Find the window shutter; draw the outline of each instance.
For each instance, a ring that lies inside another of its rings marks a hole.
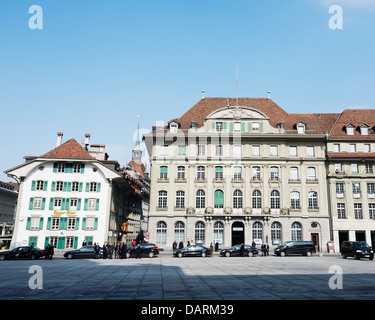
[[[46,198],[42,198],[42,203],[41,210],[45,210],[45,206]]]
[[[53,210],[54,204],[54,198],[50,198],[49,210]]]
[[[47,221],[47,225],[46,229],[49,230],[51,229],[51,222],[52,218],[50,217],[48,217]]]
[[[44,249],[45,248],[46,248],[49,243],[49,237],[45,237]]]
[[[98,218],[95,218],[94,225],[94,230],[97,230],[98,224]]]
[[[88,200],[89,199],[85,198],[84,206],[84,210],[87,211],[88,205]]]
[[[241,125],[241,131],[244,132],[245,132],[245,122],[242,122]]]
[[[60,219],[59,230],[66,230],[67,228],[67,217],[61,217]]]
[[[79,198],[77,202],[77,211],[81,210],[81,198]]]
[[[89,192],[89,184],[90,183],[86,182],[86,190],[84,191]]]
[[[81,181],[79,184],[79,192],[82,192],[82,188],[83,184]]]
[[[101,182],[97,183],[97,192],[100,192],[101,188],[101,183],[99,183]]]
[[[234,126],[233,122],[230,122],[230,132],[233,132],[234,128],[233,130]]]
[[[249,122],[248,125],[248,132],[252,132],[252,122]]]
[[[81,168],[80,173],[83,174],[85,169],[85,164],[81,164]]]
[[[227,122],[223,122],[223,128],[224,132],[227,132]]]
[[[30,230],[31,221],[31,217],[28,217],[27,219],[26,230]]]
[[[72,184],[71,182],[68,182],[67,185],[67,191],[69,191],[70,193]]]
[[[99,209],[99,199],[96,199],[96,206],[95,210],[98,211]]]
[[[33,206],[34,198],[32,198],[34,197],[30,198],[29,205],[29,210],[33,210]]]
[[[78,216],[76,219],[75,230],[79,230],[79,225],[80,219]]]
[[[168,168],[166,166],[162,166],[161,168],[160,166],[160,173],[165,174],[167,174]]]
[[[64,249],[65,247],[65,237],[58,237],[58,240],[57,249]]]
[[[55,187],[56,183],[57,182],[53,181],[52,180],[51,191],[55,191]]]
[[[36,181],[34,180],[32,181],[31,190],[34,191],[35,189]]]
[[[63,190],[64,192],[67,191],[67,182],[64,182],[63,185]]]
[[[57,165],[58,167],[57,163],[54,163],[53,166],[53,172],[56,173],[57,171]]]
[[[64,198],[62,198],[61,206],[61,210],[65,210],[65,203],[66,199]]]
[[[260,132],[263,132],[263,122],[260,122]]]
[[[219,190],[216,190],[214,196],[214,204],[217,205],[224,205],[224,202],[223,191]]]
[[[43,230],[43,226],[44,218],[42,217],[40,217],[39,226],[39,230]]]
[[[43,191],[47,191],[48,181],[44,181],[43,187]]]
[[[77,249],[78,245],[78,237],[76,237],[78,236],[74,237],[74,249]]]
[[[69,210],[70,208],[70,198],[66,198],[65,200],[66,200],[65,206],[65,210]]]
[[[85,230],[86,228],[86,217],[83,217],[82,226],[82,230]]]
[[[212,131],[215,132],[216,125],[215,122],[212,122]]]

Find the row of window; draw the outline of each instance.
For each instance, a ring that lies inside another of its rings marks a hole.
[[[364,172],[368,174],[372,174],[374,173],[373,168],[373,164],[371,163],[365,163],[364,167],[365,169],[365,171]],[[356,174],[360,173],[359,170],[359,164],[355,163],[351,163],[351,173]],[[335,163],[335,170],[337,173],[342,172],[342,164],[340,163]]]
[[[346,205],[345,203],[337,203],[337,213],[338,219],[345,219],[347,218]],[[360,203],[354,203],[354,215],[355,219],[363,219],[363,213],[362,204]],[[368,215],[370,219],[375,219],[375,203],[369,203],[368,211]]]
[[[77,249],[78,247],[78,237],[76,236],[69,236],[65,237],[59,236],[53,236],[49,237],[45,237],[45,241],[44,246],[45,248],[47,245],[52,243],[53,247],[59,249]],[[35,246],[38,242],[38,237],[36,236],[30,236],[29,239],[29,244],[30,246],[33,242]],[[89,236],[85,238],[87,242],[88,243],[92,243],[93,236]]]
[[[352,189],[353,195],[356,199],[357,198],[361,197],[361,183],[359,182],[354,182],[356,183],[352,183]],[[345,191],[344,186],[345,184],[341,182],[340,183],[336,183],[336,196],[339,197],[344,197]],[[375,198],[375,183],[367,183],[367,193],[369,198]]]
[[[48,217],[46,225],[46,230],[79,230],[80,219],[79,217]],[[28,217],[27,219],[26,230],[36,231],[43,230],[44,224],[44,217]],[[82,219],[81,230],[86,230],[88,231],[93,230],[97,230],[98,224],[98,218],[94,217],[84,217]]]
[[[83,182],[79,182],[75,181],[71,182],[65,181],[52,181],[51,186],[51,191],[65,191],[69,192],[73,191],[82,192],[83,186]],[[48,189],[48,181],[42,180],[33,180],[31,186],[31,190],[34,191],[47,191]],[[85,191],[88,192],[100,192],[101,188],[101,183],[99,182],[86,182]]]
[[[167,245],[167,225],[165,221],[158,221],[156,228],[156,243],[160,245]],[[195,243],[205,243],[206,235],[206,224],[202,221],[197,221],[194,226],[194,239]],[[174,224],[174,241],[179,242],[185,242],[186,229],[184,222],[179,221]],[[218,221],[213,224],[213,238],[215,242],[218,241],[224,244],[224,222]],[[282,224],[279,222],[273,222],[271,225],[271,241],[278,240],[283,243],[282,234]],[[258,239],[263,241],[264,235],[262,222],[257,221],[252,224],[251,231],[253,240]],[[293,241],[297,241],[302,240],[302,225],[298,222],[293,222],[291,225],[291,230],[290,239]]]
[[[279,155],[279,145],[269,145],[269,153],[268,151],[267,156],[277,156]],[[214,148],[214,152],[216,156],[223,156],[224,152],[224,145],[220,144],[210,146]],[[233,145],[232,154],[235,157],[241,157],[243,153],[242,150],[242,145]],[[305,146],[305,157],[315,157],[315,146]],[[260,145],[251,145],[251,156],[261,156],[261,147]],[[298,150],[303,147],[289,146],[289,157],[298,157]],[[198,156],[206,156],[206,145],[197,145],[196,154]],[[160,156],[169,156],[169,145],[160,145]],[[186,156],[186,145],[178,145],[177,151],[177,155],[182,156]],[[266,156],[267,154],[262,153],[262,156]]]
[[[261,166],[252,166],[252,180],[261,180]],[[299,175],[299,171],[298,167],[290,167],[290,181],[297,181],[300,179]],[[198,180],[205,179],[206,175],[206,171],[205,166],[197,166],[196,176]],[[270,166],[270,176],[271,180],[279,180],[279,167],[275,166]],[[316,181],[316,171],[315,167],[307,167],[307,180],[312,181]],[[215,166],[215,180],[222,180],[224,176],[223,166]],[[242,179],[242,166],[235,166],[233,169],[233,179]],[[168,178],[168,166],[160,166],[160,179],[164,180]],[[177,166],[177,179],[185,179],[185,166]]]
[[[235,190],[233,193],[232,202],[233,208],[238,209],[243,208],[243,194],[241,190]],[[271,209],[280,209],[280,193],[277,189],[270,192],[270,205]],[[196,193],[196,209],[204,209],[206,206],[206,196],[205,191],[200,189]],[[262,195],[260,190],[254,190],[252,194],[252,208],[257,209],[262,209]],[[317,192],[312,191],[308,193],[308,209],[317,210],[318,208],[318,196]],[[214,208],[224,208],[224,193],[221,189],[214,192]],[[300,193],[295,191],[290,193],[290,207],[293,209],[300,209]],[[161,190],[158,194],[158,208],[167,208],[168,198],[167,191]],[[175,204],[176,208],[185,208],[185,192],[180,190],[176,192]]]
[[[352,143],[354,144],[349,144],[349,152],[357,152],[357,144],[356,144]],[[333,151],[336,152],[341,152],[341,146],[338,142],[337,144],[333,144]],[[371,145],[369,144],[364,144],[363,151],[363,152],[367,153],[371,152]]]
[[[53,210],[57,211],[64,210],[75,210],[80,211],[81,209],[82,198],[50,198],[49,206],[49,210]],[[46,198],[38,197],[31,197],[29,201],[29,210],[45,210]],[[100,202],[98,198],[84,198],[84,211],[99,211],[99,202]]]
[[[71,163],[59,162],[53,164],[53,172],[58,173],[84,173],[85,165],[86,164],[80,163]]]

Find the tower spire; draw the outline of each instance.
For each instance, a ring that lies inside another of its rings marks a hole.
[[[137,134],[137,138],[135,146],[133,150],[132,151],[132,160],[141,160],[142,154],[142,152],[140,144],[140,129],[139,131],[140,119],[139,121],[140,116],[138,115],[137,114],[138,121]]]

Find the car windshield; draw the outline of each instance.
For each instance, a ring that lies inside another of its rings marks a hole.
[[[284,247],[291,244],[293,242],[289,241],[287,241],[282,244],[280,245],[283,247]]]
[[[355,245],[356,248],[370,248],[370,247],[367,243],[363,242],[356,242]]]

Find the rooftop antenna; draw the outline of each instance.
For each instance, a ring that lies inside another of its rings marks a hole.
[[[205,90],[203,88],[202,93],[202,99],[206,98],[205,97]]]
[[[271,91],[269,90],[267,91],[268,97],[269,100],[271,96],[270,97]]]
[[[238,107],[238,63],[236,66],[236,104]]]

